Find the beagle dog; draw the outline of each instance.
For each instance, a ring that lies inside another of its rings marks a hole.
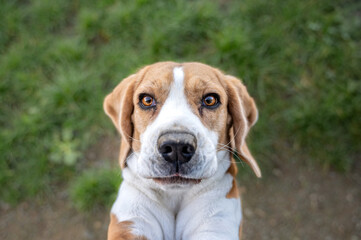
[[[188,63],[160,62],[145,67],[122,81],[104,100],[104,109],[121,135],[120,154],[119,158],[123,179],[115,202],[111,210],[111,218],[108,230],[108,240],[133,239],[164,240],[210,240],[214,239],[225,240],[240,239],[242,230],[242,215],[240,198],[236,183],[237,167],[232,155],[236,154],[251,167],[257,176],[261,178],[261,173],[245,142],[247,134],[258,118],[258,112],[254,101],[249,95],[245,86],[237,79],[207,65],[192,62]]]

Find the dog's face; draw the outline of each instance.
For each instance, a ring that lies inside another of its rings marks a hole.
[[[221,160],[217,156],[219,152],[232,149],[253,168],[257,176],[261,176],[257,164],[250,153],[245,142],[245,138],[250,128],[257,119],[257,110],[253,101],[240,81],[230,76],[226,76],[216,69],[200,63],[189,63],[179,64],[171,62],[164,62],[148,66],[124,80],[106,98],[104,102],[104,109],[122,135],[120,162],[122,167],[129,167],[134,173],[143,178],[152,179],[159,184],[176,185],[185,185],[197,183],[214,175]]]

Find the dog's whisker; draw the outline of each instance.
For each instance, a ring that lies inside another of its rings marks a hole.
[[[125,134],[127,138],[131,139],[132,141],[141,142],[140,140],[136,139],[133,137],[126,134]]]
[[[228,149],[233,150],[233,148],[229,146],[225,145],[221,146],[219,146],[221,147],[217,149],[221,149],[224,148]]]
[[[223,146],[223,147],[217,149],[217,151],[219,151],[223,150],[229,152],[233,157],[235,162],[237,163],[241,163],[243,166],[244,161],[239,157],[238,152],[231,148],[227,146]],[[233,161],[231,160],[221,159],[221,161]]]

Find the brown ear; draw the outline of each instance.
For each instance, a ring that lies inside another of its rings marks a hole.
[[[230,114],[232,118],[232,126],[230,136],[232,147],[234,147],[235,151],[253,170],[257,177],[261,177],[261,172],[259,167],[256,161],[249,150],[245,140],[248,133],[250,129],[256,122],[258,118],[258,113],[257,108],[253,99],[249,95],[245,86],[238,79],[231,76],[225,76],[226,81],[227,85],[227,92],[229,97],[228,104],[228,109]]]
[[[133,132],[133,128],[131,120],[131,116],[134,108],[133,103],[133,98],[134,86],[136,75],[132,75],[122,81],[111,93],[107,95],[104,101],[103,106],[105,112],[111,119],[113,123],[121,135],[121,140],[119,160],[122,169],[125,167],[125,160],[129,155],[131,151],[132,138]]]
[[[123,169],[126,165],[126,158],[130,155],[131,151],[133,131],[133,124],[131,120],[132,115],[134,107],[133,100],[133,96],[135,89],[136,83],[141,79],[145,72],[145,67],[136,74],[134,74],[121,81],[111,93],[107,95],[104,100],[103,107],[105,112],[111,119],[113,123],[121,135],[121,141],[119,159],[120,165]]]

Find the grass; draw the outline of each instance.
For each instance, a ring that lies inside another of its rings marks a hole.
[[[242,77],[252,95],[256,99],[260,113],[260,119],[251,134],[251,147],[263,169],[283,161],[301,161],[346,172],[351,170],[360,153],[361,130],[359,120],[361,115],[360,20],[359,16],[360,3],[356,1],[321,1],[263,0],[225,1],[162,1],[134,0],[120,1],[110,0],[102,1],[66,0],[49,2],[40,0],[18,1],[0,0],[0,122],[1,126],[0,139],[0,200],[13,204],[71,180],[79,173],[84,151],[102,135],[113,133],[114,129],[102,110],[102,98],[122,79],[143,65],[163,60],[186,61],[200,61],[220,68],[230,74]],[[87,181],[74,179],[80,182],[77,191],[81,192],[82,184],[93,197]],[[101,194],[106,184],[94,185]],[[86,191],[74,199],[86,198]],[[100,174],[100,180],[108,174]]]
[[[106,207],[110,207],[113,202],[115,201],[118,189],[121,182],[120,171],[117,169],[104,168],[102,169],[95,169],[89,170],[74,179],[74,184],[71,185],[70,192],[71,199],[77,209],[81,211],[90,211],[96,208],[105,206]]]

